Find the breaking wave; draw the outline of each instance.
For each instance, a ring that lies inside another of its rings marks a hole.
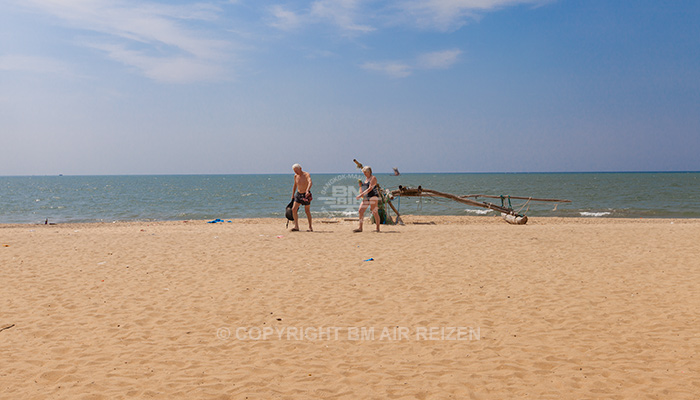
[[[611,212],[580,212],[580,215],[586,217],[601,217],[606,216],[611,214]]]
[[[493,212],[493,210],[489,209],[465,209],[464,212],[480,215],[485,215],[491,212]]]

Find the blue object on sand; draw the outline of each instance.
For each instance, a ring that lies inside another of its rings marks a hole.
[[[368,258],[370,259],[362,260],[365,262],[370,261],[374,261],[374,259],[372,258]]]

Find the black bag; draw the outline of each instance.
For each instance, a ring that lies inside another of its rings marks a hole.
[[[288,227],[289,221],[294,221],[293,212],[294,199],[292,199],[288,205],[286,207],[285,215],[288,221],[286,227]]]

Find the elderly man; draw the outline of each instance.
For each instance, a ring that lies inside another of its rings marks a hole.
[[[310,203],[312,200],[312,196],[310,190],[312,185],[312,181],[309,173],[303,171],[301,166],[295,163],[292,167],[295,174],[294,177],[293,196],[294,202],[293,208],[294,226],[290,231],[299,231],[298,218],[298,210],[301,205],[304,205],[309,225],[309,232],[313,231],[312,226],[312,218],[310,212]]]

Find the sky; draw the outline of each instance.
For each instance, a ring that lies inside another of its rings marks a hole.
[[[309,172],[332,173],[354,171],[354,158],[382,173],[397,167],[403,172],[585,172],[608,171],[700,171],[700,3],[696,0],[310,0],[170,0],[3,0],[0,4],[0,175],[242,174],[257,173],[291,173],[291,165],[298,162]]]

